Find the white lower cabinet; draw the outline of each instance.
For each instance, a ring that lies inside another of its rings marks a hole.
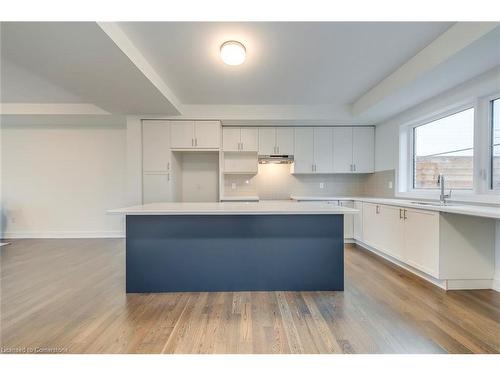
[[[367,203],[363,203],[363,242],[384,253],[396,259],[409,264],[418,269],[437,277],[436,269],[433,265],[431,259],[439,257],[439,213],[427,211],[413,210],[393,206]]]
[[[359,238],[359,223],[354,225],[355,239],[395,259],[439,280],[445,280],[448,287],[464,285],[469,279],[474,283],[490,280],[493,276],[494,268],[495,220],[470,216],[447,213],[362,202],[362,239]]]
[[[403,252],[401,257],[405,262],[414,267],[437,278],[439,275],[439,213],[427,211],[409,209],[405,209],[404,216],[405,216],[404,225],[404,242],[401,247]]]
[[[348,215],[343,215],[344,217],[344,238],[347,239],[353,239],[354,237],[354,233],[353,235],[354,229],[353,227],[354,223],[354,216],[356,216],[357,215],[346,214]],[[352,201],[339,201],[339,206],[351,208],[354,208],[354,202]]]
[[[358,214],[352,215],[353,217],[353,237],[354,239],[359,241],[363,241],[363,226],[362,228],[363,220],[363,202],[355,201],[353,205],[356,210],[358,210]]]
[[[402,210],[397,207],[393,206],[379,205],[379,212],[377,220],[378,220],[380,227],[379,235],[380,239],[380,248],[385,249],[386,253],[399,260],[403,260],[404,256],[403,252],[404,240],[404,229],[405,225],[404,216]]]
[[[379,205],[374,204],[370,203],[362,203],[363,209],[362,222],[363,230],[363,242],[377,249],[381,249],[381,239],[380,230],[382,227],[379,220],[378,215]]]

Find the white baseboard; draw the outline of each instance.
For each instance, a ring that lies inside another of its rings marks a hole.
[[[490,279],[479,280],[475,279],[462,279],[450,280],[452,279],[445,280],[437,279],[415,268],[392,257],[360,241],[356,240],[355,243],[361,247],[391,262],[408,271],[433,284],[445,290],[463,290],[486,289],[493,289],[498,291],[500,286],[500,281],[496,281],[497,283],[495,287],[495,281]]]
[[[500,292],[500,280],[494,279],[492,283],[492,289],[498,292]]]
[[[5,232],[2,237],[5,239],[19,239],[42,238],[46,239],[53,238],[55,239],[60,238],[60,239],[67,238],[124,238],[126,234],[122,231],[45,231],[41,232],[25,231],[18,231],[14,232]]]
[[[489,279],[476,279],[460,280],[462,279],[453,280],[449,279],[451,280],[447,280],[447,290],[463,290],[486,289],[493,289],[493,280]]]

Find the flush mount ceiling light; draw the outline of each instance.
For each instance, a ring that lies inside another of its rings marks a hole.
[[[227,41],[221,45],[220,50],[220,54],[222,59],[225,64],[230,65],[238,65],[242,64],[245,60],[246,56],[246,50],[243,44],[237,41]]]

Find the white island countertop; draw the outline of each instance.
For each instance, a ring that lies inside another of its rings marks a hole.
[[[341,196],[335,197],[291,196],[292,199],[302,203],[344,200],[360,201],[370,203],[385,205],[389,205],[416,209],[449,213],[473,216],[496,219],[500,219],[500,207],[493,205],[473,205],[451,202],[444,205],[439,205],[438,202],[426,202],[432,204],[424,204],[414,203],[420,201],[417,199],[395,199],[385,198],[363,197],[349,197]]]
[[[162,203],[153,203],[109,210],[107,212],[113,214],[138,215],[273,215],[277,214],[292,215],[321,214],[355,214],[360,211],[350,208],[336,206],[332,204],[324,202],[299,202],[291,200],[284,200],[282,201],[237,202],[184,202]]]

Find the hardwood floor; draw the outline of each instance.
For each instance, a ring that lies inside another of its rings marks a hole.
[[[1,346],[3,352],[38,350],[45,352],[93,353],[444,353],[500,353],[500,293],[489,290],[445,292],[401,269],[355,246],[346,246],[346,290],[342,292],[249,292],[225,293],[124,294],[124,241],[116,239],[73,239],[69,240],[15,240],[11,245],[1,248]]]

